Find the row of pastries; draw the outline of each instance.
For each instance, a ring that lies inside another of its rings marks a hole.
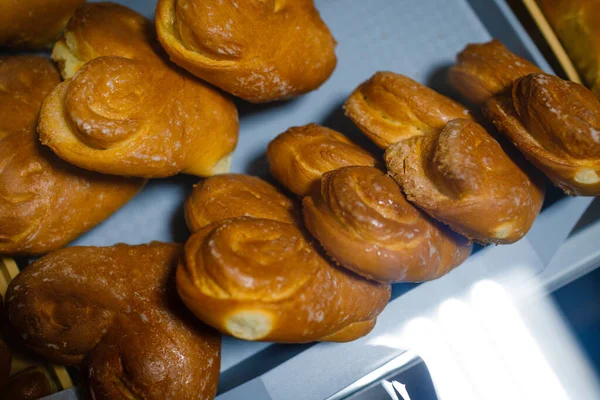
[[[369,334],[390,298],[392,283],[432,281],[460,265],[472,253],[472,243],[511,244],[524,237],[541,211],[546,176],[569,195],[600,195],[600,104],[587,88],[544,73],[496,41],[467,46],[448,75],[452,85],[474,108],[468,108],[401,74],[379,71],[352,91],[344,106],[346,114],[383,153],[374,155],[334,130],[312,123],[292,128],[274,138],[266,150],[270,170],[279,187],[257,177],[226,173],[238,139],[238,114],[229,94],[254,102],[282,100],[318,88],[331,74],[336,64],[335,41],[311,1],[224,1],[220,8],[208,1],[158,0],[155,26],[136,12],[113,3],[88,3],[74,8],[59,39],[55,31],[31,37],[0,34],[0,42],[13,48],[54,44],[51,57],[5,56],[0,61],[0,255],[40,256],[13,280],[4,298],[9,330],[30,350],[53,362],[82,367],[87,395],[100,399],[139,398],[214,398],[218,386],[221,332],[241,339],[293,343],[318,341],[347,342]],[[136,195],[148,179],[165,178],[182,172],[202,178],[183,205],[190,236],[184,245],[158,242],[135,246],[120,244],[108,247],[62,247],[98,224]]]

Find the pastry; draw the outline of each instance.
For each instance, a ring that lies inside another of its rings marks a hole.
[[[271,174],[288,189],[299,196],[304,196],[317,187],[322,174],[346,166],[358,165],[365,166],[377,166],[379,161],[369,153],[353,143],[342,134],[330,129],[314,124],[291,128],[274,139],[268,146],[267,153]]]
[[[600,195],[600,103],[590,90],[579,84],[563,80],[551,75],[540,73],[520,78],[514,84],[511,92],[491,98],[484,107],[484,113],[502,133],[506,135],[525,156],[568,194],[575,195],[596,196]]]
[[[470,102],[477,105],[481,105],[491,97],[509,88],[516,79],[532,73],[543,72],[528,61],[512,53],[498,39],[482,44],[470,44],[461,52],[457,56],[456,65],[450,69],[449,74],[450,84]]]
[[[192,193],[185,202],[185,217],[190,231],[195,232],[210,224],[221,220],[245,216],[257,218],[265,218],[293,224],[299,221],[296,205],[272,185],[258,178],[241,174],[225,174],[208,178],[195,185]]]
[[[156,28],[159,40],[173,61],[195,75],[232,94],[252,102],[265,102],[289,98],[315,89],[328,79],[336,66],[335,41],[313,4],[313,0],[225,0],[218,3],[200,0],[159,0],[156,11]]]
[[[363,132],[370,139],[380,148],[384,149],[397,142],[415,136],[425,134],[430,131],[442,129],[450,120],[458,118],[471,118],[469,111],[464,106],[405,76],[391,72],[377,72],[374,76],[359,86],[350,96],[344,105],[345,113]]]
[[[50,47],[59,35],[76,7],[86,0],[6,0],[0,2],[0,47],[6,47],[12,49],[37,49]]]
[[[25,269],[11,283],[5,296],[9,323],[28,348],[54,362],[68,365],[81,364],[84,369],[88,397],[98,399],[132,398],[155,399],[213,399],[216,393],[220,362],[220,337],[213,331],[194,320],[179,301],[173,286],[174,269],[181,254],[181,246],[155,242],[147,245],[131,246],[122,244],[110,247],[73,247],[54,252],[36,261]]]
[[[448,272],[465,260],[471,252],[471,247],[465,239],[443,228],[431,220],[407,201],[396,183],[378,168],[354,166],[342,168],[323,174],[320,193],[304,198],[303,203],[304,220],[309,231],[317,238],[328,254],[341,265],[363,276],[382,282],[415,282],[435,279]]]
[[[77,73],[56,87],[43,103],[38,129],[41,141],[66,161],[82,168],[106,174],[152,178],[172,176],[180,172],[201,176],[206,176],[229,171],[230,156],[236,145],[239,125],[235,105],[218,92],[168,63],[151,47],[150,22],[125,7],[110,3],[92,3],[79,8],[69,23],[63,40],[54,51],[54,57],[63,68],[63,75],[68,76],[79,67]]]
[[[594,0],[538,0],[541,9],[565,48],[570,58],[582,75],[586,83],[597,97],[600,97],[600,39],[600,9],[598,1]]]
[[[108,177],[76,168],[64,162],[39,143],[35,129],[35,125],[42,99],[60,80],[58,73],[50,61],[42,57],[24,56],[0,57],[0,84],[4,89],[0,94],[0,200],[0,254],[17,255],[38,255],[60,248],[105,219],[131,199],[144,186],[144,180],[119,177]]]
[[[501,147],[479,124],[467,119],[451,120],[442,130],[422,136],[415,136],[389,147],[385,154],[385,160],[389,173],[399,185],[410,201],[436,219],[448,225],[455,231],[477,242],[503,244],[512,243],[522,238],[527,232],[540,212],[544,197],[544,190],[521,170],[503,151]]]
[[[100,3],[87,3],[77,8],[65,28],[63,35],[54,45],[52,51],[52,59],[58,64],[60,72],[64,79],[70,78],[88,61],[101,56],[117,56],[132,59],[143,59],[147,62],[154,64],[158,63],[165,64],[160,52],[155,43],[156,37],[152,24],[143,16],[133,10],[119,4],[108,2]]]
[[[185,247],[185,257],[181,259],[177,274],[177,288],[182,300],[198,318],[221,331],[241,339],[297,343],[316,341],[345,341],[357,339],[371,330],[379,313],[383,310],[390,297],[390,286],[373,282],[331,265],[316,252],[297,227],[287,223],[266,219],[242,217],[218,222],[203,228],[191,236]]]

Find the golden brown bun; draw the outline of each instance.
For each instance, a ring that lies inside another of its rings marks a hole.
[[[4,389],[1,393],[4,399],[19,400],[35,400],[43,397],[48,396],[56,391],[55,385],[53,385],[51,379],[47,374],[44,368],[40,367],[30,367],[10,377]]]
[[[445,274],[464,261],[471,252],[471,247],[467,241],[441,227],[408,203],[397,184],[380,170],[370,167],[345,167],[322,175],[320,195],[303,198],[304,218],[307,228],[319,241],[329,255],[340,264],[363,276],[382,282],[415,282],[435,279]]]
[[[384,154],[389,173],[400,186],[409,200],[435,218],[447,224],[454,230],[469,238],[482,243],[513,243],[524,236],[541,210],[545,191],[536,185],[503,151],[500,145],[478,124],[470,120],[457,119],[448,123],[444,129],[422,136],[416,136],[391,146]]]
[[[59,35],[76,7],[86,0],[2,0],[0,4],[0,47],[6,47],[16,49],[34,49],[50,47]]]
[[[582,75],[584,80],[596,96],[600,98],[600,8],[597,0],[538,0],[542,10],[565,48],[569,56]]]
[[[29,348],[57,363],[76,364],[83,362],[87,379],[89,395],[97,399],[133,398],[154,399],[184,399],[213,398],[216,392],[220,362],[220,337],[213,331],[195,321],[179,301],[173,286],[174,269],[181,254],[181,246],[156,242],[138,246],[118,245],[111,247],[73,247],[54,252],[31,264],[12,281],[6,294],[9,323]]]
[[[17,255],[37,255],[60,248],[105,219],[131,199],[144,185],[144,180],[100,175],[76,168],[64,162],[39,143],[35,128],[35,124],[42,99],[60,80],[57,71],[49,60],[41,57],[0,57],[0,82],[8,82],[7,90],[0,93],[1,106],[13,111],[19,117],[0,121],[4,137],[0,139],[0,218],[0,254]]]
[[[315,89],[328,79],[336,66],[335,41],[313,4],[313,0],[228,0],[216,2],[197,0],[159,0],[156,11],[156,29],[161,43],[174,62],[201,78],[239,97],[252,102],[265,102],[289,98]]]
[[[230,156],[237,143],[239,123],[235,106],[218,92],[166,62],[151,46],[150,22],[127,8],[111,3],[92,3],[79,8],[71,20],[65,34],[65,41],[54,50],[54,58],[60,60],[64,75],[68,76],[78,69],[77,73],[57,87],[44,102],[38,129],[41,141],[66,161],[82,168],[107,174],[153,178],[170,176],[181,172],[201,176],[225,172],[229,169]]]
[[[568,194],[575,195],[596,196],[600,195],[600,101],[584,86],[551,75],[539,73],[529,75],[516,81],[511,92],[491,99],[484,108],[484,112],[500,131],[507,136],[525,156],[541,170],[558,186]]]
[[[299,218],[296,206],[293,202],[272,185],[258,178],[240,174],[225,174],[208,178],[195,185],[191,195],[187,199],[185,203],[185,217],[190,231],[195,232],[212,223],[222,220],[244,216],[256,218],[264,218],[294,224],[298,222]]]
[[[378,146],[384,149],[397,142],[411,137],[425,134],[430,131],[443,128],[450,120],[458,118],[471,118],[469,111],[464,106],[405,76],[389,72],[377,72],[374,76],[359,86],[350,96],[344,106],[346,115]]]
[[[162,59],[158,56],[155,42],[156,36],[152,25],[145,17],[130,9],[118,4],[107,2],[100,3],[88,3],[78,7],[69,21],[61,38],[55,43],[52,53],[52,57],[57,63],[64,79],[70,78],[88,61],[101,56],[117,56],[132,59],[132,58],[143,59],[150,63],[162,63]]]
[[[493,96],[509,88],[516,79],[532,73],[542,72],[541,70],[526,60],[512,53],[498,39],[482,44],[470,44],[461,52],[457,56],[456,66],[452,67],[449,72],[450,84],[471,103],[480,105]]]
[[[299,343],[321,340],[340,341],[354,340],[366,334],[390,298],[390,286],[373,282],[331,265],[316,252],[298,228],[293,225],[273,220],[242,217],[223,221],[207,226],[191,236],[185,247],[185,256],[180,263],[177,274],[177,287],[182,300],[198,318],[221,331],[241,339]]]
[[[377,166],[378,162],[376,158],[352,142],[343,135],[333,130],[314,124],[310,124],[299,127],[292,127],[271,141],[267,150],[267,157],[272,175],[290,191],[300,196],[308,195],[312,190],[317,189],[319,181],[323,173],[346,166],[358,165],[363,166]]]

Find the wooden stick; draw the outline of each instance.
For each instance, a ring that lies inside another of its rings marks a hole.
[[[524,5],[525,5],[540,31],[546,40],[561,66],[570,80],[577,83],[581,83],[580,76],[552,28],[541,10],[535,0],[523,0]]]

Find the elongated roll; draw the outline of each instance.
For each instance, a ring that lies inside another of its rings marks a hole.
[[[324,174],[321,181],[320,193],[305,197],[303,201],[304,220],[309,231],[317,238],[328,254],[341,265],[363,276],[382,282],[415,282],[435,279],[448,272],[465,260],[471,252],[471,246],[466,240],[437,224],[409,203],[393,180],[375,167],[343,167]]]
[[[290,128],[270,142],[266,151],[271,173],[281,184],[294,193],[300,196],[305,196],[313,190],[318,190],[318,183],[323,173],[346,166],[358,165],[365,166],[378,166],[378,161],[373,155],[353,143],[342,134],[331,129],[314,124],[310,124],[303,126]]]
[[[28,56],[0,57],[0,85],[6,90],[0,92],[0,254],[15,255],[38,255],[63,247],[78,236],[104,220],[126,203],[143,187],[145,180],[139,179],[107,176],[89,172],[72,166],[61,160],[40,144],[36,132],[36,122],[42,100],[60,80],[57,70],[47,58]]]
[[[532,73],[542,72],[539,68],[523,58],[511,52],[497,39],[483,44],[470,44],[461,52],[457,56],[457,64],[450,69],[449,76],[450,82],[456,90],[460,93],[470,102],[477,105],[482,105],[486,100],[499,93],[510,88],[512,84],[516,79]]]
[[[229,171],[230,156],[237,143],[239,125],[235,105],[216,90],[195,79],[164,60],[153,46],[150,22],[127,8],[111,3],[90,3],[78,9],[69,23],[63,40],[56,44],[53,55],[63,69],[63,76],[73,76],[59,85],[43,103],[38,129],[41,141],[67,162],[85,169],[106,174],[152,178],[171,176],[181,172],[201,176],[208,176]]]
[[[373,328],[378,314],[382,311],[390,297],[390,286],[376,283],[332,266],[315,251],[296,226],[273,220],[242,217],[223,221],[204,227],[190,237],[185,247],[185,257],[181,260],[177,273],[177,285],[180,296],[189,309],[203,321],[223,332],[242,339],[298,343],[316,341],[348,341],[363,336]]]
[[[158,0],[156,12],[156,28],[160,42],[174,62],[201,78],[236,96],[252,102],[264,102],[284,99],[316,89],[331,75],[336,65],[335,47],[336,42],[314,6],[313,0],[223,0],[218,3],[200,0]]]
[[[298,223],[300,219],[298,213],[296,204],[273,186],[259,178],[241,174],[224,174],[208,178],[195,185],[191,194],[185,202],[185,217],[190,231],[195,232],[212,223],[227,219],[245,216],[249,217],[269,219],[292,224]]]
[[[179,245],[154,242],[150,244],[137,246],[119,245],[108,247],[72,247],[54,252],[38,260],[26,268],[11,283],[5,296],[9,324],[29,349],[56,363],[71,365],[82,364],[86,397],[98,399],[213,399],[217,390],[220,362],[220,336],[211,329],[195,321],[178,299],[174,286],[174,270],[183,250]]]
[[[484,113],[495,124],[498,129],[510,139],[521,152],[556,184],[568,194],[577,195],[596,196],[600,195],[600,103],[590,90],[579,84],[563,80],[555,76],[541,73],[526,76],[515,82],[510,93],[490,99],[484,107]]]
[[[523,238],[540,212],[544,197],[544,190],[515,164],[503,151],[500,145],[478,124],[471,120],[457,119],[451,121],[440,131],[410,138],[389,147],[385,154],[385,158],[389,173],[400,186],[408,199],[433,217],[449,225],[452,229],[473,240],[484,243],[511,243]]]
[[[460,118],[471,118],[469,110],[462,105],[405,76],[391,72],[377,72],[374,76],[359,86],[350,96],[344,105],[345,113],[361,130],[365,135],[381,148],[385,149],[396,142],[443,128],[450,120]]]

